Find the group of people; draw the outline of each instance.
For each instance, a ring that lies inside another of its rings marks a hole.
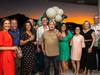
[[[20,75],[34,75],[34,71],[37,66],[36,63],[37,62],[36,59],[38,60],[38,71],[39,75],[50,75],[50,69],[51,65],[54,69],[54,75],[66,75],[66,72],[69,68],[70,60],[72,64],[72,70],[74,75],[78,75],[80,74],[80,70],[83,70],[83,74],[91,75],[91,71],[96,70],[100,71],[100,50],[98,47],[98,42],[100,39],[100,27],[99,18],[98,16],[94,16],[93,21],[94,19],[94,23],[92,26],[89,21],[84,21],[82,28],[78,27],[75,28],[75,34],[71,34],[73,33],[69,30],[68,29],[65,23],[62,23],[59,29],[56,29],[56,22],[53,20],[48,20],[48,18],[47,17],[43,17],[41,18],[41,22],[42,26],[38,27],[39,26],[34,26],[34,21],[31,19],[30,19],[26,21],[21,29],[18,28],[18,23],[16,19],[12,19],[10,20],[6,18],[2,19],[1,23],[0,24],[0,75],[14,75],[18,73],[20,73]],[[16,52],[17,50],[18,52],[21,48],[22,53],[22,57],[20,58],[17,57]],[[38,59],[37,57],[38,54]]]

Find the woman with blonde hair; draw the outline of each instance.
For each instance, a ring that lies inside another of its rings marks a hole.
[[[91,69],[92,71],[95,67],[93,66],[96,65],[96,53],[94,49],[95,40],[96,38],[94,30],[90,29],[91,27],[90,22],[86,21],[83,23],[83,28],[81,32],[82,35],[84,36],[85,42],[86,47],[82,50],[82,54],[81,63],[81,67],[84,71],[84,74],[88,73],[87,74],[87,75],[91,75]]]

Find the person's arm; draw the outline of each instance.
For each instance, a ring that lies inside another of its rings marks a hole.
[[[42,34],[41,43],[42,51],[44,54],[45,56],[45,42],[44,44],[45,41],[43,36]]]
[[[91,32],[93,33],[91,34],[93,41],[92,39],[92,43],[89,49],[88,48],[89,51],[87,52],[91,53],[92,51],[92,49],[95,43],[96,39],[95,32]]]
[[[15,46],[12,47],[0,47],[0,50],[17,50],[19,48]]]
[[[72,32],[68,30],[67,34],[68,32],[67,36],[68,34],[69,42],[70,44],[72,37],[73,39],[73,36]]]
[[[94,44],[95,44],[96,38],[95,32],[94,32],[90,35],[92,35],[92,38],[93,40],[91,45],[90,48],[93,48]]]
[[[70,42],[70,46],[72,46],[73,41],[73,37]]]
[[[30,41],[34,40],[34,36],[31,36],[29,39],[25,40],[20,40],[20,45],[24,45]]]
[[[85,48],[85,41],[83,36],[82,39],[82,48]]]
[[[40,31],[38,27],[36,36],[37,38],[36,37],[37,45],[37,51],[40,52],[41,50],[39,46],[40,45],[39,38],[39,33],[40,35],[39,31]]]
[[[37,48],[39,45],[39,29],[37,29],[37,32],[36,36],[37,38],[36,37],[37,43]]]
[[[30,41],[29,39],[25,40],[20,40],[20,45],[24,45]]]
[[[61,40],[63,39],[61,32],[57,32],[56,35],[60,41]]]
[[[44,42],[41,43],[42,51],[44,54],[45,56],[45,46]]]
[[[68,30],[68,33],[67,31],[69,39],[71,39],[73,36],[72,32]]]
[[[33,39],[35,38],[33,34],[29,39],[25,40],[24,41],[24,36],[23,35],[21,36],[20,45],[24,45],[30,41],[35,40]]]

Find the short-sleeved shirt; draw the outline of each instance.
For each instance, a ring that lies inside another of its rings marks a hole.
[[[49,32],[49,30],[47,31],[45,31],[42,36],[42,41],[44,42],[46,55],[49,56],[55,56],[59,55],[59,51],[58,42],[59,41],[56,35],[58,33],[56,31],[52,32]]]
[[[20,38],[20,30],[18,29],[16,30],[11,30],[9,31],[12,37],[14,46],[19,46]]]
[[[42,35],[44,32],[45,31],[49,30],[48,26],[47,25],[47,29],[44,30],[43,26],[42,26],[38,28],[37,33],[37,40],[41,40]]]
[[[91,25],[91,30],[92,28],[95,32],[96,37],[96,41],[95,46],[97,47],[98,46],[98,42],[100,37],[100,31],[97,30],[100,30],[100,22],[99,24],[95,25],[97,26]]]

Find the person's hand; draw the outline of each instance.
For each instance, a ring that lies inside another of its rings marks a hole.
[[[40,54],[41,50],[38,46],[37,48],[37,52],[39,52]]]
[[[45,57],[46,53],[46,52],[43,52]]]
[[[18,50],[18,47],[16,46],[14,46],[14,50]]]
[[[30,41],[34,40],[34,36],[32,36],[29,38],[29,42]]]
[[[59,37],[61,36],[61,33],[59,32],[57,32],[56,36]]]
[[[89,48],[88,51],[88,53],[92,53],[92,48]]]
[[[37,42],[34,42],[34,45],[37,45]]]
[[[15,52],[16,53],[18,58],[21,58],[23,56],[22,51],[20,47],[19,46]]]
[[[46,54],[45,50],[44,49],[43,51],[44,57]]]
[[[62,36],[60,32],[59,32],[55,35],[60,39],[62,39]]]

